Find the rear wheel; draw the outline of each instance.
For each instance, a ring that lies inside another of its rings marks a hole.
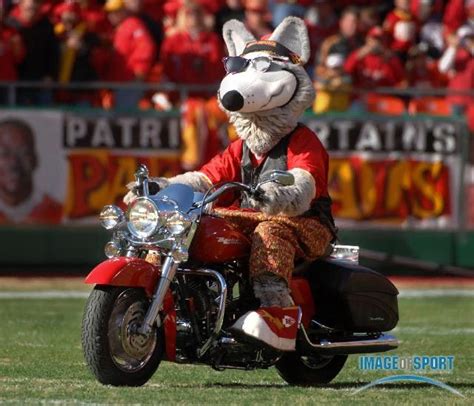
[[[312,355],[308,356],[302,355],[298,351],[294,352],[285,353],[277,363],[276,367],[281,377],[287,382],[292,385],[305,386],[317,386],[326,384],[336,377],[343,367],[347,359],[347,355],[324,356]]]
[[[82,327],[82,344],[86,361],[89,367],[100,383],[118,386],[140,386],[147,382],[159,366],[164,349],[162,329],[155,329],[150,335],[146,337],[137,333],[137,329],[143,322],[149,303],[142,289],[105,286],[96,286],[91,293],[85,308]]]

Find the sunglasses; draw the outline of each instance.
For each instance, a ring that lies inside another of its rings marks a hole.
[[[224,67],[227,73],[236,73],[244,71],[249,65],[253,67],[256,71],[265,72],[269,69],[272,64],[274,59],[266,56],[259,56],[255,58],[251,59],[247,59],[243,57],[239,56],[232,56],[223,58]]]

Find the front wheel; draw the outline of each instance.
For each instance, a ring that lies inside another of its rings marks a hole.
[[[347,355],[338,355],[325,357],[316,355],[304,356],[297,351],[293,352],[285,353],[277,363],[276,367],[280,376],[288,383],[292,385],[303,386],[318,386],[327,384],[336,377],[343,367],[347,359]]]
[[[149,301],[142,289],[105,286],[96,286],[91,293],[87,302],[84,313],[82,327],[82,345],[87,364],[99,382],[116,386],[141,386],[149,380],[160,364],[164,349],[164,342],[162,329],[156,329],[147,337],[138,334],[137,329],[142,323],[149,305]]]

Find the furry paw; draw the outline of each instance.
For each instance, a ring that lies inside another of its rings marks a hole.
[[[266,214],[271,215],[275,215],[279,213],[280,209],[276,201],[276,197],[278,193],[277,188],[282,188],[283,186],[273,183],[267,183],[262,185],[260,189],[261,193],[257,196],[253,196],[249,197],[248,202],[249,206],[254,209],[259,210]]]
[[[149,178],[149,191],[151,195],[158,193],[161,189],[166,188],[169,184],[168,179],[164,178]],[[137,190],[137,186],[136,182],[129,182],[126,186],[129,191],[123,198],[123,202],[128,205],[132,203],[139,195],[139,191]]]
[[[295,183],[290,186],[283,186],[274,182],[265,184],[261,186],[262,198],[251,198],[249,204],[253,208],[257,209],[269,215],[282,215],[290,217],[302,215],[310,208],[312,201],[316,193],[315,181],[310,173],[297,167],[289,171],[295,177]]]
[[[253,288],[256,298],[260,300],[261,306],[268,307],[274,306],[281,307],[286,307],[294,305],[291,297],[287,282],[282,278],[275,274],[265,272],[254,277],[253,282]]]

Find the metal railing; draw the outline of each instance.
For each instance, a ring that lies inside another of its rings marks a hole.
[[[174,92],[178,94],[181,102],[194,92],[211,93],[216,93],[218,88],[218,84],[205,85],[195,84],[181,84],[166,82],[156,84],[143,82],[82,82],[71,82],[66,84],[55,82],[31,81],[0,81],[0,89],[6,89],[6,102],[5,106],[12,107],[18,106],[18,94],[20,90],[47,91],[98,91],[106,89],[111,91],[124,90],[130,90],[162,92]]]
[[[36,91],[98,91],[106,89],[111,91],[124,90],[129,90],[163,92],[170,92],[177,93],[181,102],[187,99],[190,94],[195,93],[206,93],[211,94],[217,92],[218,84],[205,85],[199,84],[181,84],[169,82],[156,83],[120,82],[71,82],[66,84],[55,82],[31,81],[0,81],[0,90],[6,90],[6,98],[4,106],[9,107],[13,107],[22,106],[18,102],[18,95],[20,91],[26,89]],[[377,88],[355,88],[348,90],[334,90],[333,93],[349,93],[353,95],[361,96],[372,93],[402,97],[416,97],[431,96],[435,97],[458,96],[469,96],[474,98],[474,89],[454,90],[446,88],[407,88],[385,87],[379,87]],[[61,105],[61,103],[54,103],[49,106]]]

